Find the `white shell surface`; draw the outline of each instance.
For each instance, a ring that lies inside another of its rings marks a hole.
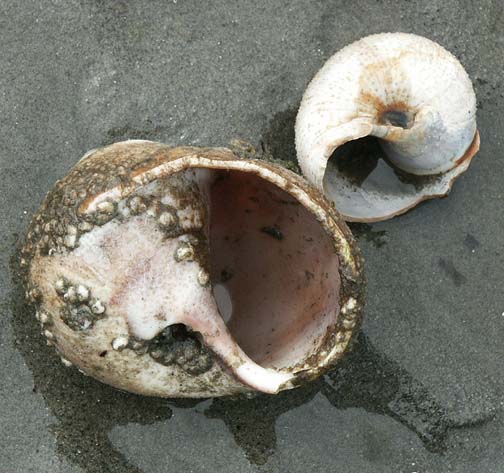
[[[299,164],[306,177],[333,200],[338,190],[328,190],[325,180],[327,163],[335,149],[350,141],[369,136],[377,137],[389,161],[400,170],[416,175],[434,175],[454,169],[475,138],[476,128],[476,98],[469,77],[457,59],[438,44],[420,36],[402,33],[385,33],[366,37],[342,49],[329,59],[312,80],[303,97],[296,122],[296,147]],[[399,113],[410,118],[406,126],[387,119],[389,113]],[[442,194],[443,183],[440,188],[425,190],[425,194]],[[334,184],[335,178],[328,177],[328,182]],[[340,210],[339,202],[335,199],[336,207]],[[372,195],[366,199],[372,202]]]

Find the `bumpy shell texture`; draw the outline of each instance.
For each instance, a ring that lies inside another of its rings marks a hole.
[[[271,393],[291,388],[322,373],[344,353],[360,321],[364,285],[359,252],[344,222],[320,193],[295,174],[280,167],[253,159],[238,159],[229,149],[175,148],[147,141],[128,141],[90,152],[52,189],[30,225],[21,261],[26,281],[27,295],[37,308],[36,314],[48,343],[56,348],[64,363],[117,388],[141,394],[166,397],[197,397],[218,396],[256,390]]]
[[[330,58],[310,83],[303,97],[296,122],[296,145],[299,164],[305,176],[331,200],[347,221],[375,221],[387,219],[404,212],[423,200],[448,194],[455,178],[467,169],[473,156],[479,148],[479,137],[476,127],[476,99],[470,79],[458,60],[441,46],[423,37],[401,33],[386,33],[366,37],[342,49]]]

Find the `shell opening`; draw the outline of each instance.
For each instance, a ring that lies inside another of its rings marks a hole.
[[[314,216],[289,194],[270,183],[252,174],[235,171],[213,171],[214,175],[210,193],[210,271],[214,294],[222,316],[231,334],[241,348],[253,361],[266,368],[283,369],[302,364],[319,349],[330,326],[335,323],[338,312],[339,284],[338,259],[330,239]]]
[[[378,185],[385,193],[396,194],[406,191],[405,186],[410,185],[418,189],[438,178],[438,175],[417,175],[408,173],[400,169],[390,162],[383,147],[384,143],[379,139],[373,136],[365,136],[365,137],[349,141],[334,150],[329,159],[328,167],[329,171],[337,171],[339,175],[351,183],[361,186],[367,183],[372,184],[378,189]],[[386,178],[383,182],[377,181],[377,174],[381,176],[395,176],[396,179]],[[327,171],[323,181],[330,186],[330,178]]]
[[[328,161],[323,180],[323,188],[328,198],[336,203],[339,212],[349,221],[379,221],[404,212],[429,195],[435,196],[447,193],[455,176],[467,168],[467,163],[444,174],[418,175],[408,173],[391,164],[384,149],[386,145],[378,138],[369,135],[355,140],[348,141],[334,150]],[[389,120],[404,123],[405,117],[399,116],[395,113]]]

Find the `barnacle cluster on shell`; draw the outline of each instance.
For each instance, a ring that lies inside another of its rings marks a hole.
[[[105,316],[105,307],[101,300],[91,297],[90,290],[82,284],[77,284],[73,285],[69,281],[62,277],[57,280],[54,285],[54,289],[61,299],[63,306],[60,312],[60,317],[63,322],[73,330],[89,330],[97,320]]]
[[[88,153],[49,193],[30,226],[22,257],[29,297],[35,304],[48,341],[55,346],[65,362],[106,383],[128,391],[157,396],[214,396],[255,390],[273,393],[296,385],[318,375],[342,355],[359,324],[363,298],[363,280],[360,255],[345,224],[322,195],[294,173],[273,164],[251,159],[240,159],[227,149],[175,148],[147,141],[127,141]]]

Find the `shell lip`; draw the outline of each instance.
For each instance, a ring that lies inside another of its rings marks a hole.
[[[476,130],[473,140],[463,155],[457,160],[452,168],[445,172],[438,175],[441,179],[437,184],[424,184],[417,189],[417,198],[398,210],[397,211],[373,217],[364,217],[352,215],[343,211],[337,206],[339,212],[343,219],[348,222],[373,223],[387,220],[400,215],[404,214],[424,201],[447,196],[450,192],[456,179],[467,170],[473,158],[478,151],[480,146],[480,135],[478,130]],[[400,180],[397,175],[395,179]]]

